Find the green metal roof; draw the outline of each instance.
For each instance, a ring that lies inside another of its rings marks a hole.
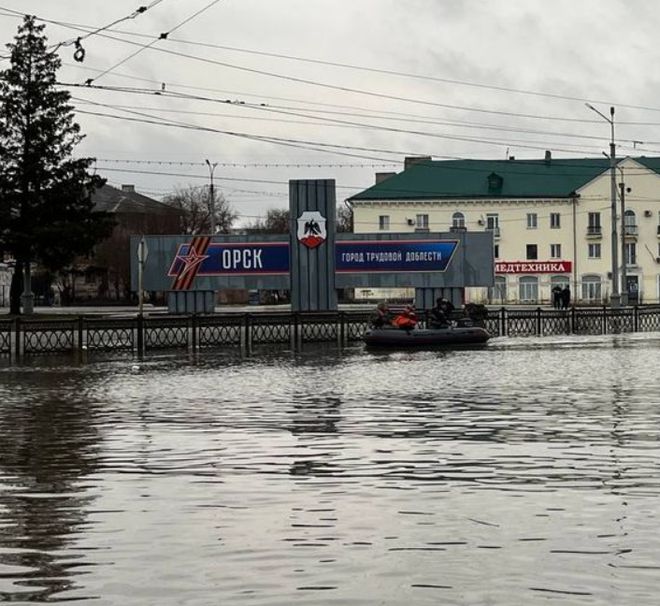
[[[649,169],[655,172],[660,174],[660,157],[647,157],[643,156],[641,157],[634,158],[635,161]]]
[[[351,197],[350,200],[377,200],[463,198],[549,198],[568,197],[609,168],[609,158],[557,159],[550,160],[484,160],[422,161]],[[651,169],[660,172],[660,158],[634,159]]]

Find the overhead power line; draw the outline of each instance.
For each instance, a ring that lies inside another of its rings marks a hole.
[[[53,46],[53,52],[57,52],[59,48],[68,46],[75,45],[77,49],[81,49],[81,42],[103,31],[109,30],[120,23],[135,19],[160,3],[164,0],[154,0],[151,4],[141,6],[130,14],[114,21],[107,25],[99,27],[81,36],[63,41],[58,43]],[[84,48],[81,56],[84,58]],[[82,61],[82,59],[78,59],[77,60]]]
[[[435,82],[468,87],[561,100],[596,103],[650,111],[660,111],[660,108],[624,103],[617,101],[588,98],[542,91],[504,86],[500,85],[421,74],[368,66],[318,59],[287,54],[263,51],[205,42],[168,37],[169,41],[174,43],[246,54],[282,59],[311,64],[330,66],[345,69],[375,73],[425,81]],[[118,34],[141,38],[151,38],[148,34],[104,27],[99,29],[111,31]],[[83,29],[88,29],[92,26],[58,21],[53,23],[67,27]],[[130,41],[112,38],[127,43],[138,44]]]
[[[183,177],[191,179],[203,179],[208,180],[208,175],[204,175],[185,173],[178,173],[158,171],[153,171],[133,169],[120,169],[96,165],[96,170],[100,171],[150,175],[169,176]],[[288,185],[289,181],[283,181],[263,179],[228,177],[213,177],[219,181],[224,181],[254,183],[261,183],[279,185]],[[336,185],[337,189],[362,190],[367,188],[363,186],[342,186]]]
[[[106,34],[98,34],[106,38],[138,47],[143,50],[150,48],[154,51],[232,69],[266,76],[328,89],[354,93],[372,97],[450,109],[454,109],[512,117],[520,117],[532,119],[541,119],[554,121],[558,120],[570,121],[572,120],[557,116],[545,116],[465,106],[439,103],[437,102],[394,95],[350,87],[331,84],[303,78],[242,66],[167,49],[152,46],[152,44],[145,45],[129,40]],[[88,28],[51,20],[39,18],[41,21],[53,23],[79,31],[87,31]],[[89,80],[91,82],[106,74],[107,70],[96,77]],[[654,111],[660,111],[660,108],[645,108]],[[590,101],[596,103],[599,101]]]
[[[571,144],[563,144],[562,148],[554,144],[550,145],[546,142],[539,142],[519,140],[505,140],[483,137],[479,138],[430,132],[430,131],[407,130],[398,128],[331,118],[327,118],[292,112],[277,110],[261,105],[254,105],[243,103],[195,96],[194,99],[233,105],[250,109],[296,116],[319,120],[334,124],[353,128],[357,127],[420,136],[467,142],[501,146],[509,146],[514,144],[519,148],[539,150],[545,150],[549,147],[557,151],[562,151],[572,153],[598,153],[593,150],[585,150],[584,148],[570,149]],[[163,91],[155,91],[147,92],[142,89],[133,91],[142,94],[156,94],[160,96],[191,99],[191,96]],[[103,104],[99,105],[117,110],[119,107]],[[121,88],[122,92],[127,92],[127,88]],[[65,86],[77,86],[68,84],[61,84]],[[135,113],[128,110],[121,110],[130,113]],[[137,115],[144,115],[139,111]],[[109,87],[103,87],[106,91]]]
[[[180,122],[167,121],[143,112],[120,110],[138,117],[120,116],[98,112],[90,112],[78,109],[79,113],[111,118],[127,121],[180,128],[205,132],[212,132],[252,140],[272,143],[278,145],[324,152],[379,161],[389,162],[392,160],[382,158],[350,153],[345,150],[391,154],[403,156],[429,155],[437,158],[466,159],[438,154],[434,154],[397,150],[387,150],[375,148],[326,143],[322,142],[288,138],[275,137],[230,131]],[[573,164],[565,164],[572,169],[570,173],[563,174],[556,172],[551,176],[579,176]],[[538,166],[538,160],[517,160],[518,165],[523,165],[527,162]],[[591,168],[601,168],[602,164],[594,160],[594,166],[585,165],[584,169]],[[503,160],[508,172],[516,173],[509,168],[509,160]],[[102,107],[114,109],[110,104],[95,103]],[[555,166],[561,166],[561,160],[553,160]],[[458,170],[479,170],[472,168],[466,167]],[[441,163],[433,166],[435,168],[443,168]],[[533,174],[526,170],[524,174]]]
[[[222,167],[247,168],[252,168],[256,167],[261,168],[326,168],[374,168],[398,166],[400,163],[394,162],[377,164],[373,163],[340,164],[336,163],[261,163],[239,162],[217,162],[217,165]],[[179,166],[207,166],[204,162],[173,161],[157,160],[119,159],[96,158],[96,162],[120,163],[154,165]]]
[[[145,50],[150,48],[159,41],[167,39],[169,35],[183,26],[222,0],[211,0],[213,1],[191,15],[174,27],[165,32],[163,32],[157,37],[147,44],[142,46],[137,50],[114,65],[105,70],[95,78],[87,82],[90,83],[98,79],[111,72],[118,67],[136,56]]]
[[[534,134],[581,139],[593,141],[601,141],[603,137],[574,133],[518,128],[460,121],[450,121],[384,116],[372,113],[367,114],[319,109],[312,109],[304,110],[287,106],[246,103],[234,103],[230,104],[243,107],[293,115],[308,118],[304,120],[288,120],[212,112],[206,112],[189,110],[124,105],[113,105],[118,109],[139,109],[164,113],[170,113],[262,121],[274,121],[280,123],[290,123],[304,125],[319,125],[323,122],[314,122],[310,120],[325,120],[326,125],[329,121],[322,117],[300,113],[302,111],[311,111],[316,113],[365,118],[380,120],[454,127],[469,129],[477,129],[526,134]],[[637,144],[638,140],[618,138],[619,142],[633,143]],[[211,101],[211,99],[200,97],[186,97],[191,100]],[[86,99],[79,102],[90,103]],[[342,126],[341,122],[336,124],[338,126]],[[369,128],[368,124],[362,126]],[[225,102],[219,100],[215,102]],[[103,90],[111,90],[107,88]],[[126,92],[124,88],[122,92]]]

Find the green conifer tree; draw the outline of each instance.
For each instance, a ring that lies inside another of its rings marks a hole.
[[[74,149],[83,137],[75,121],[69,93],[57,87],[56,74],[62,62],[53,52],[49,52],[43,25],[37,24],[34,17],[26,16],[13,42],[7,45],[10,52],[10,66],[0,73],[0,253],[12,255],[17,262],[10,294],[10,313],[20,313],[21,274],[24,269],[28,278],[30,263],[37,263],[52,271],[57,271],[69,264],[76,256],[88,253],[95,243],[110,233],[112,223],[106,214],[94,212],[91,195],[105,180],[88,172],[93,158],[73,158]]]

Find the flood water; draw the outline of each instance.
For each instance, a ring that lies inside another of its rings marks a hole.
[[[527,604],[657,604],[660,580],[660,334],[496,340],[479,350],[399,352],[367,352],[362,347],[306,346],[302,352],[265,348],[245,358],[238,352],[160,355],[139,363],[126,359],[0,361],[0,601],[27,603],[77,600],[98,604],[274,605]]]

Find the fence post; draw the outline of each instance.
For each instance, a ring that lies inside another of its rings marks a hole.
[[[503,336],[507,336],[506,317],[506,311],[505,307],[502,307],[500,311],[500,335]]]
[[[246,313],[244,318],[245,334],[245,346],[247,351],[250,352],[252,345],[252,330],[250,318],[250,314]]]
[[[144,318],[142,314],[138,314],[137,319],[137,344],[138,356],[141,357],[144,355],[145,351]]]
[[[639,309],[637,305],[635,305],[633,309],[633,331],[638,333],[639,329]]]
[[[570,334],[576,334],[576,310],[574,305],[571,310],[570,323]]]
[[[192,342],[191,344],[193,353],[197,350],[198,341],[197,334],[198,325],[197,318],[197,314],[193,313],[191,316],[191,338]]]
[[[607,308],[604,304],[603,308],[602,325],[602,334],[607,334]]]
[[[17,358],[21,355],[21,322],[20,317],[16,317],[15,322],[15,345],[16,349],[15,353]]]
[[[541,318],[541,309],[539,306],[537,309],[537,336],[541,336],[543,335],[542,331]]]
[[[84,325],[84,321],[83,316],[79,316],[78,321],[78,347],[79,351],[83,351],[83,339]]]
[[[302,328],[300,324],[300,312],[294,312],[292,317],[293,323],[293,346],[294,350],[301,349],[302,347],[302,341],[303,337],[302,332]]]

